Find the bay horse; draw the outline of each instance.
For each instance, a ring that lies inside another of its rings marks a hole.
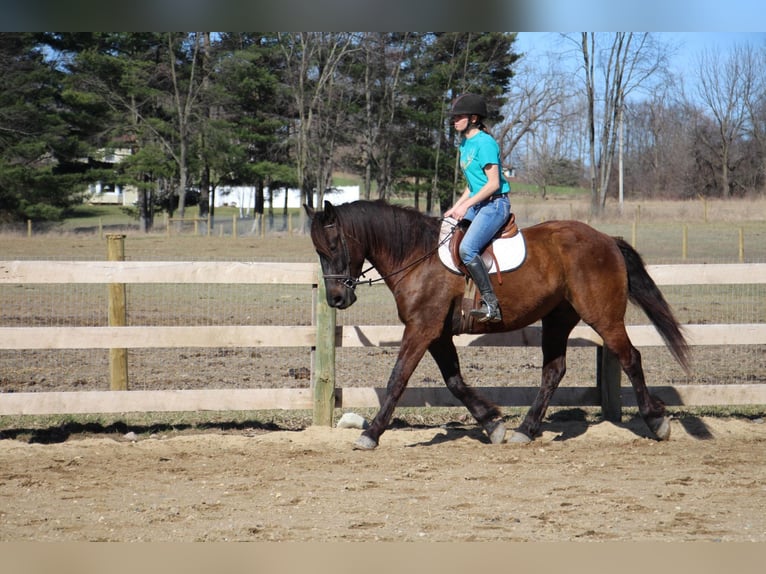
[[[580,320],[591,326],[616,357],[634,388],[641,417],[658,440],[668,440],[671,428],[662,401],[650,395],[645,382],[640,353],[629,340],[624,321],[628,299],[641,308],[658,330],[675,359],[688,371],[688,347],[680,327],[662,293],[647,272],[641,256],[626,241],[606,235],[580,221],[548,221],[522,229],[528,252],[522,266],[502,274],[502,284],[492,273],[492,282],[502,310],[502,323],[474,323],[471,333],[517,330],[541,319],[543,363],[541,387],[522,422],[512,435],[509,442],[530,442],[538,435],[550,400],[566,371],[567,337]],[[446,268],[437,254],[442,219],[383,201],[356,201],[335,206],[326,200],[323,211],[303,205],[310,220],[311,239],[320,260],[328,305],[342,310],[356,302],[355,288],[360,282],[365,260],[374,266],[393,295],[404,330],[397,359],[388,380],[385,398],[375,417],[354,444],[354,449],[375,449],[414,370],[428,350],[436,362],[448,389],[464,404],[493,444],[506,443],[506,429],[501,411],[464,382],[453,337],[461,330],[460,316],[467,278]]]

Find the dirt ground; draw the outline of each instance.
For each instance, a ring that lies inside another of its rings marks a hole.
[[[133,435],[103,433],[72,435],[62,442],[33,443],[6,436],[0,442],[0,541],[649,541],[766,541],[766,425],[763,418],[677,416],[672,423],[672,440],[661,443],[648,439],[642,421],[628,418],[621,424],[594,421],[576,408],[549,417],[541,438],[529,445],[489,445],[470,421],[433,425],[402,425],[385,433],[376,452],[360,452],[350,448],[360,430],[310,427],[298,431],[218,427],[203,432]]]

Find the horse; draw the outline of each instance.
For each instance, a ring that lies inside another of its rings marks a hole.
[[[521,229],[528,250],[521,266],[491,279],[502,310],[502,323],[473,323],[471,333],[512,331],[541,320],[543,364],[540,389],[522,421],[507,441],[504,418],[497,407],[464,382],[453,337],[462,331],[461,311],[467,283],[466,276],[448,269],[438,257],[442,219],[424,214],[413,208],[393,205],[381,200],[360,200],[335,206],[326,200],[322,211],[303,204],[310,221],[310,236],[321,265],[328,306],[344,310],[356,302],[356,286],[367,281],[361,280],[365,259],[375,268],[394,296],[399,318],[404,327],[399,353],[389,378],[384,399],[375,417],[354,443],[353,449],[375,450],[415,369],[427,351],[433,357],[450,392],[463,403],[493,444],[532,442],[540,433],[541,425],[553,393],[565,374],[567,342],[570,333],[581,320],[593,328],[616,358],[634,387],[640,415],[657,440],[669,440],[670,426],[664,403],[648,392],[639,352],[629,340],[624,321],[628,299],[642,309],[659,332],[672,355],[688,373],[688,345],[668,303],[648,273],[640,254],[626,241],[605,234],[584,223],[573,220],[552,220]]]

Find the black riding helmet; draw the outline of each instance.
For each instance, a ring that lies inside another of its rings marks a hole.
[[[487,118],[487,108],[485,99],[479,95],[471,93],[466,93],[459,96],[453,101],[450,113],[451,116],[466,114],[467,115],[476,115],[482,118]]]

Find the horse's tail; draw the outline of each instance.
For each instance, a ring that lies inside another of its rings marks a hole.
[[[647,271],[641,256],[632,246],[622,239],[615,239],[626,263],[628,276],[628,295],[630,300],[642,309],[661,335],[671,353],[688,374],[689,371],[689,348],[678,322],[660,290]]]

